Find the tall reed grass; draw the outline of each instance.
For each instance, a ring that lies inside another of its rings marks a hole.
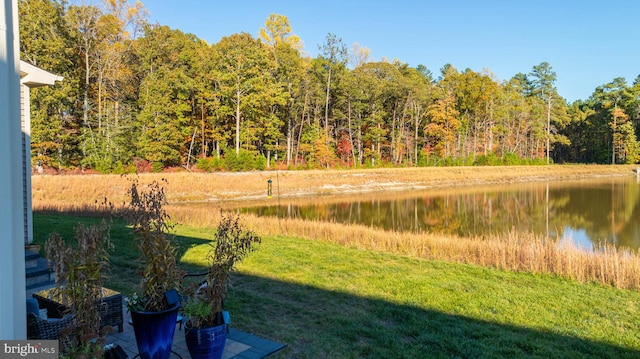
[[[274,236],[291,236],[314,240],[323,240],[347,246],[444,261],[464,263],[506,270],[556,275],[577,280],[581,282],[596,282],[624,289],[640,289],[640,257],[636,251],[617,248],[611,244],[604,245],[592,251],[587,251],[572,244],[572,242],[563,243],[529,232],[520,232],[513,230],[504,236],[495,235],[471,238],[430,234],[413,234],[379,230],[360,225],[330,223],[297,219],[264,217],[246,214],[242,217],[247,226],[261,235]],[[219,211],[212,211],[210,206],[169,206],[168,208],[174,220],[180,223],[198,227],[214,227],[219,220]]]
[[[640,255],[635,251],[617,248],[609,243],[589,251],[576,247],[572,242],[558,243],[554,240],[529,232],[520,232],[513,230],[505,235],[494,235],[470,238],[428,233],[422,234],[402,233],[375,229],[360,225],[343,224],[285,218],[261,217],[245,213],[242,218],[247,227],[260,235],[273,236],[291,236],[314,240],[322,240],[347,246],[444,261],[464,263],[506,270],[556,275],[577,280],[581,282],[596,282],[624,289],[640,289]],[[194,206],[168,205],[167,210],[174,222],[191,226],[215,228],[220,219],[220,211],[212,210],[212,205]],[[87,216],[104,215],[104,207],[80,204],[72,206],[39,206],[37,210],[44,213],[62,213],[75,216]]]
[[[383,231],[364,226],[280,218],[270,218],[242,215],[247,227],[261,235],[272,236],[289,236],[334,242],[342,245],[439,260],[472,264],[507,270],[558,275],[584,282],[597,282],[625,289],[640,289],[640,258],[637,252],[605,245],[589,253],[568,243],[559,243],[532,233],[523,233],[513,230],[509,234],[469,238],[430,234],[414,234]],[[266,179],[278,178],[273,192],[283,196],[316,195],[322,193],[344,193],[371,190],[387,185],[405,188],[413,186],[441,187],[475,184],[523,182],[547,179],[568,179],[622,176],[631,174],[631,166],[606,166],[570,165],[572,166],[425,168],[339,171],[259,172],[226,174],[170,173],[140,175],[141,184],[167,177],[166,194],[171,205],[166,207],[174,222],[200,227],[216,227],[220,214],[214,207],[231,208],[238,205],[231,203],[241,198],[244,202],[266,199]],[[106,196],[117,206],[125,200],[130,178],[115,175],[93,176],[33,176],[33,202],[35,211],[87,215],[100,210],[100,203]]]

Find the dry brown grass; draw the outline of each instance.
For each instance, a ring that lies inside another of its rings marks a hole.
[[[455,186],[527,182],[551,179],[576,179],[632,175],[633,166],[620,166],[570,165],[572,166],[430,168],[339,171],[271,172],[195,174],[181,173],[140,175],[140,182],[145,183],[164,178],[168,180],[165,190],[170,204],[167,209],[175,222],[202,227],[215,227],[219,221],[219,212],[215,208],[228,208],[266,200],[266,181],[271,178],[274,182],[273,193],[283,200],[331,193],[344,195],[368,191],[419,188],[441,188]],[[328,241],[348,246],[439,260],[467,263],[508,270],[553,274],[586,282],[598,282],[620,288],[640,289],[640,258],[637,253],[607,246],[596,252],[586,252],[569,244],[561,245],[531,233],[512,232],[505,236],[491,236],[475,238],[463,238],[430,234],[413,234],[390,232],[357,225],[348,225],[291,219],[277,219],[245,215],[243,218],[249,228],[263,235],[281,235]],[[34,209],[70,212],[87,210],[106,197],[116,204],[125,201],[130,179],[118,176],[37,176],[33,177]],[[201,202],[200,207],[192,202]],[[187,202],[189,206],[180,205]]]
[[[431,234],[416,234],[393,232],[373,229],[365,226],[302,220],[298,219],[259,217],[246,214],[243,218],[249,228],[263,235],[273,235],[292,236],[315,240],[323,240],[347,246],[431,259],[477,265],[494,268],[524,272],[551,274],[573,279],[583,282],[597,282],[625,289],[640,289],[640,256],[636,252],[618,249],[610,245],[605,246],[599,251],[587,252],[568,243],[560,245],[556,242],[539,235],[513,231],[505,236],[492,236],[469,238]],[[194,207],[175,206],[170,209],[174,219],[182,223],[195,226],[214,227],[219,219],[219,211],[211,210],[211,206]]]
[[[243,202],[267,199],[267,180],[273,180],[273,196],[286,199],[320,195],[341,195],[368,192],[451,187],[530,182],[551,179],[561,180],[633,175],[634,166],[572,165],[555,165],[550,166],[468,167],[444,167],[354,170],[273,171],[234,173],[193,173],[183,172],[139,175],[139,182],[143,185],[166,178],[168,182],[165,186],[168,201],[172,203],[197,201],[221,203],[232,206],[234,202]],[[32,176],[33,204],[57,206],[73,206],[103,201],[105,197],[117,204],[127,200],[126,192],[130,185],[131,177],[116,175],[36,175]]]

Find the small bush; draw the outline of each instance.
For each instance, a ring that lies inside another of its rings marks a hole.
[[[497,166],[502,164],[502,163],[501,159],[497,157],[495,153],[491,152],[486,155],[481,155],[477,156],[474,162],[474,165],[479,166]]]
[[[520,165],[524,163],[523,159],[522,159],[517,155],[516,154],[511,152],[508,152],[504,154],[503,159],[503,163],[506,165]]]
[[[136,168],[134,166],[130,165],[125,165],[121,162],[117,162],[116,164],[111,171],[111,173],[116,174],[131,174],[135,173]]]
[[[136,173],[147,173],[152,171],[152,165],[149,161],[145,160],[136,159],[133,163],[134,163]]]
[[[265,156],[261,154],[255,157],[255,169],[258,170],[262,170],[266,169],[267,160]]]
[[[208,172],[221,171],[225,167],[223,159],[216,157],[211,157],[207,158],[202,158],[198,160],[196,164],[196,168]]]
[[[162,171],[164,167],[162,162],[152,162],[151,167],[152,172],[157,173],[163,172]]]
[[[537,158],[535,159],[530,159],[528,162],[528,164],[533,165],[546,165],[547,163],[547,159],[545,158]],[[553,160],[551,158],[549,161],[549,164],[553,164]]]
[[[262,170],[266,168],[266,158],[261,155],[256,155],[249,152],[241,150],[237,155],[234,151],[227,152],[225,157],[224,164],[224,168],[229,171],[239,172],[242,171],[249,171],[258,169]]]

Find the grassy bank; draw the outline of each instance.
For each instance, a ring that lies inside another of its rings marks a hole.
[[[440,236],[391,233],[360,226],[243,216],[246,223],[263,236],[263,245],[242,264],[227,304],[238,328],[290,345],[280,358],[312,358],[517,357],[631,358],[640,356],[639,321],[640,260],[637,253],[620,252],[610,247],[603,253],[589,254],[569,248],[562,248],[526,233],[513,233],[506,237],[467,239]],[[165,178],[170,214],[179,224],[182,265],[195,271],[202,265],[202,246],[212,235],[218,220],[218,209],[266,200],[267,179],[273,180],[273,194],[283,201],[334,194],[345,195],[373,191],[391,191],[414,188],[440,189],[467,186],[635,175],[631,166],[543,166],[539,167],[489,167],[327,171],[192,174],[182,173],[140,175],[141,184]],[[85,214],[105,197],[116,204],[124,202],[129,179],[118,176],[34,176],[33,185],[35,215],[33,224],[39,241],[53,231],[66,231],[69,238],[77,220],[93,220],[42,213]],[[117,250],[113,258],[113,275],[109,286],[126,293],[131,291],[135,278],[135,253],[127,228],[116,221],[111,233]],[[192,202],[203,202],[200,208]]]
[[[300,219],[263,217],[245,214],[244,221],[251,229],[263,235],[274,236],[282,235],[286,236],[327,242],[360,249],[371,250],[420,258],[477,265],[486,267],[531,273],[551,274],[580,281],[584,283],[595,282],[614,286],[619,288],[640,290],[640,255],[635,251],[617,248],[611,244],[603,246],[599,251],[587,252],[569,242],[559,246],[556,241],[534,233],[512,231],[505,235],[492,235],[481,237],[462,237],[432,233],[413,233],[385,231],[362,225],[317,222]],[[195,206],[171,206],[172,216],[176,222],[202,228],[214,228],[219,221],[219,212],[213,211],[211,205]]]
[[[226,304],[236,327],[289,345],[279,358],[485,358],[499,357],[520,358],[635,358],[640,356],[640,321],[640,292],[593,284],[585,284],[552,276],[513,272],[387,253],[321,241],[278,235],[265,235],[261,246],[241,264]],[[111,233],[115,248],[110,286],[126,293],[132,289],[135,257],[128,229],[120,222],[114,222]],[[212,236],[212,229],[180,225],[176,228],[180,245],[181,264],[191,270],[201,269],[205,245]],[[34,218],[35,238],[40,243],[51,231],[57,231],[70,238],[78,221],[96,222],[95,219],[36,214]]]
[[[272,180],[272,195],[284,200],[321,195],[346,195],[367,192],[387,192],[400,190],[519,183],[548,180],[563,180],[634,175],[635,166],[623,165],[610,166],[600,165],[555,165],[549,166],[467,167],[392,168],[388,169],[356,170],[271,171],[236,173],[149,173],[139,175],[140,183],[148,183],[154,180],[166,179],[165,188],[169,202],[174,203],[200,201],[232,206],[236,202],[263,200],[267,199],[267,181]],[[46,208],[81,208],[107,198],[116,204],[126,201],[126,190],[130,184],[130,178],[118,175],[36,175],[32,177],[33,201],[35,210]]]
[[[390,233],[363,226],[330,224],[300,220],[266,218],[247,215],[246,221],[252,229],[263,235],[283,235],[323,240],[344,245],[424,258],[474,264],[495,268],[538,273],[549,273],[586,282],[595,281],[626,289],[640,289],[640,258],[637,254],[610,246],[600,253],[587,253],[577,248],[568,247],[560,248],[555,243],[528,233],[513,232],[504,237],[466,238],[429,234]],[[342,171],[302,171],[277,173],[273,193],[279,203],[286,201],[317,201],[327,196],[317,196],[329,192],[343,193],[340,200],[349,194],[357,196],[366,191],[378,191],[378,196],[395,196],[391,189],[428,188],[432,191],[452,191],[492,184],[547,180],[573,180],[635,175],[632,166],[565,165],[552,166],[469,167],[386,169]],[[165,179],[164,185],[170,203],[168,210],[176,222],[200,227],[213,227],[219,220],[217,209],[257,203],[267,199],[266,182],[275,172],[251,172],[243,173],[191,174],[187,173],[146,174],[141,176],[141,183]],[[91,175],[87,176],[37,176],[33,178],[34,209],[56,213],[64,212],[78,214],[89,212],[106,197],[117,205],[126,201],[126,194],[131,178],[116,176]]]
[[[356,225],[331,224],[297,219],[278,219],[245,215],[246,223],[259,234],[272,236],[283,235],[307,239],[317,239],[345,246],[423,258],[478,265],[523,272],[552,274],[586,283],[597,282],[627,289],[640,289],[640,257],[637,253],[609,246],[598,252],[588,253],[569,244],[561,247],[551,240],[529,233],[512,232],[507,235],[476,238],[462,238],[428,233],[424,234],[393,233]],[[392,183],[394,188],[429,187],[434,191],[454,187],[460,190],[460,186],[475,187],[480,183],[488,184],[543,180],[564,180],[635,175],[630,166],[567,165],[562,166],[479,167],[386,169],[351,171],[303,171],[278,174],[278,188],[273,192],[282,193],[284,198],[319,201],[321,196],[306,196],[310,193],[320,194],[328,188],[346,193],[368,190],[373,191]],[[273,172],[252,172],[247,173],[190,174],[184,173],[148,174],[141,176],[141,182],[166,179],[164,186],[171,204],[168,210],[176,222],[197,227],[214,227],[220,218],[217,209],[262,201],[266,196],[266,180]],[[82,214],[87,212],[105,197],[116,204],[126,202],[125,194],[131,179],[118,176],[46,176],[34,178],[34,209],[52,213],[66,212]],[[226,190],[235,192],[238,200],[213,200],[222,197]],[[262,188],[262,196],[252,196],[259,183]],[[386,186],[387,195],[394,195]]]

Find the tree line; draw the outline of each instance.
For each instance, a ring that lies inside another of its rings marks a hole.
[[[65,78],[53,87],[32,89],[32,158],[35,165],[59,169],[88,168],[104,172],[119,172],[133,168],[155,170],[178,166],[208,170],[243,170],[279,167],[292,168],[525,164],[560,162],[606,163],[637,163],[640,150],[637,137],[640,114],[640,77],[630,86],[623,77],[597,87],[589,98],[569,104],[555,89],[556,74],[549,63],[543,62],[505,81],[498,81],[490,71],[459,70],[449,63],[434,74],[423,65],[412,67],[398,60],[370,61],[368,49],[356,43],[349,49],[337,35],[328,33],[315,58],[305,54],[285,15],[271,14],[256,38],[246,33],[230,34],[213,45],[178,29],[147,22],[143,3],[129,4],[127,0],[106,0],[100,5],[70,5],[64,0],[19,0],[19,11],[21,59]]]

